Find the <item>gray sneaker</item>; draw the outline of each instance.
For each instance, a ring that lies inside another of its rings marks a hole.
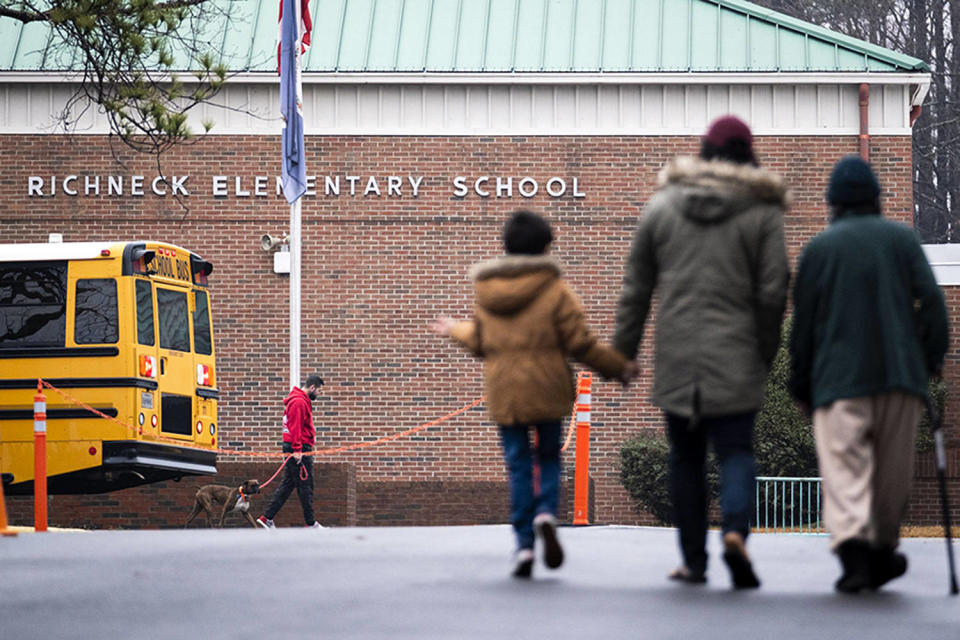
[[[273,520],[268,519],[264,516],[260,516],[256,521],[258,525],[264,528],[269,529],[274,529],[276,528]]]
[[[306,525],[305,524],[306,528],[318,529],[322,529],[327,528],[322,525],[318,522],[316,521],[311,525]]]

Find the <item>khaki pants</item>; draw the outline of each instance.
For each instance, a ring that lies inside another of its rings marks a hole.
[[[877,546],[895,547],[899,540],[900,522],[905,512],[911,489],[914,453],[914,440],[924,405],[920,397],[899,392],[839,400],[814,412],[813,424],[823,488],[824,520],[831,537],[831,548],[835,550],[841,543],[851,539],[860,539]]]

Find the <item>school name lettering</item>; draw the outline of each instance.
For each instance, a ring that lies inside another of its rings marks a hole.
[[[282,183],[280,176],[212,176],[202,190],[189,183],[190,176],[150,177],[141,175],[119,176],[74,175],[60,176],[35,176],[28,176],[27,191],[28,197],[146,197],[191,197],[195,191],[217,198],[282,198]],[[585,198],[578,177],[484,176],[455,176],[447,185],[450,195],[459,198],[532,198],[540,193],[555,198]],[[382,176],[337,175],[333,176],[308,176],[305,197],[353,197],[418,198],[429,185],[423,176]]]

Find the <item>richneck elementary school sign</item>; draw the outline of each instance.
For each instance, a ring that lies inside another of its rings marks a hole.
[[[198,192],[218,199],[282,197],[281,179],[277,176],[213,176],[203,184],[190,183],[190,176],[177,176],[111,175],[107,176],[70,174],[65,176],[29,176],[27,182],[28,197],[146,197],[189,197]],[[553,198],[568,197],[578,199],[585,197],[578,177],[484,176],[456,176],[445,185],[451,196],[458,198],[532,198],[540,193]],[[329,175],[325,176],[307,176],[307,197],[350,197],[417,198],[433,185],[422,176]]]

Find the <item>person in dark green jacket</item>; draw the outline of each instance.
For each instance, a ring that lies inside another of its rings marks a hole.
[[[834,166],[826,196],[832,213],[830,225],[807,245],[801,256],[794,291],[794,316],[790,340],[791,392],[812,417],[823,488],[825,524],[832,535],[831,547],[839,557],[843,572],[835,586],[838,591],[851,592],[877,588],[906,572],[907,558],[897,551],[900,525],[910,493],[915,432],[923,411],[929,377],[940,373],[948,341],[947,313],[943,297],[914,230],[880,216],[880,186],[870,166],[857,156],[847,156]]]

